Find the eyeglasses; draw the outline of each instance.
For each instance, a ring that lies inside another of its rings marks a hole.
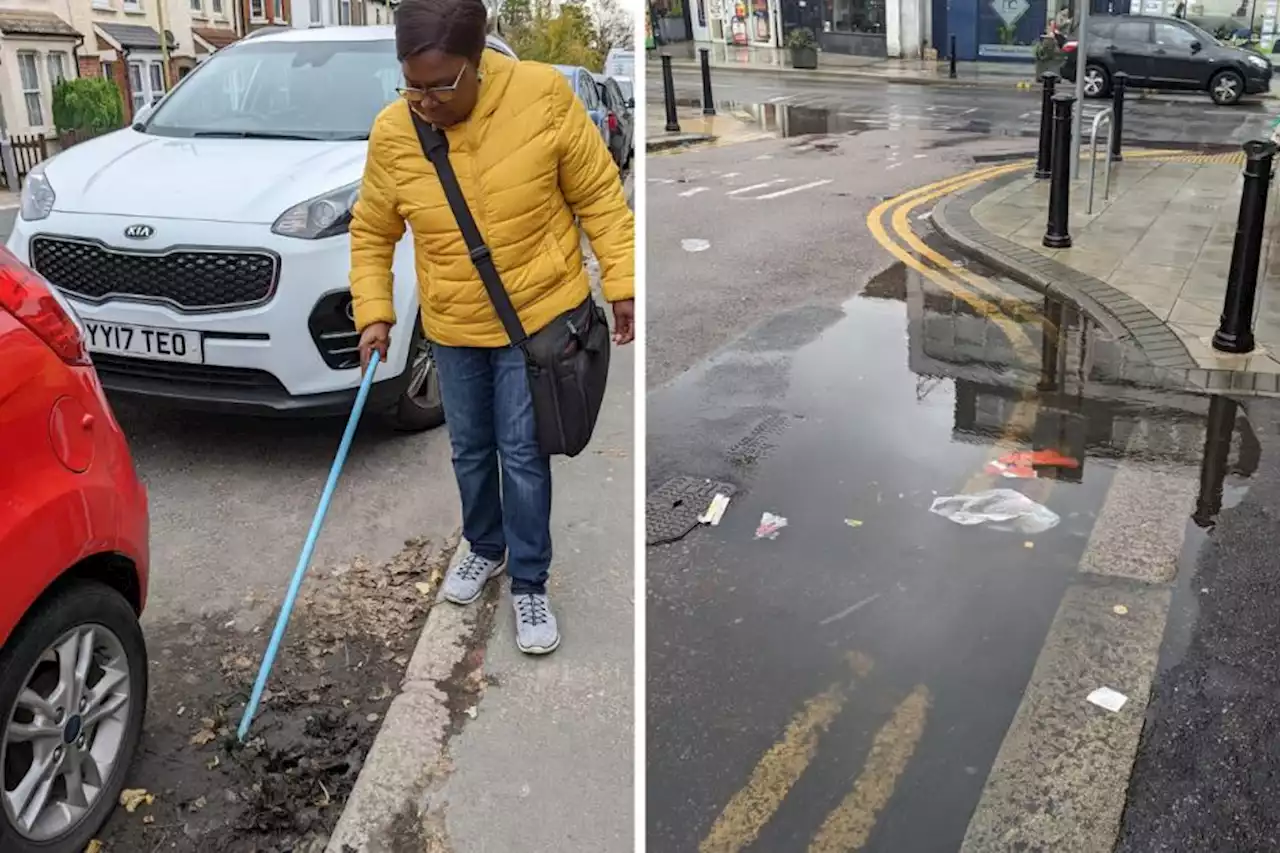
[[[406,87],[401,87],[397,89],[398,94],[407,101],[411,103],[420,103],[427,98],[437,104],[446,104],[454,98],[468,65],[464,63],[460,69],[455,80],[451,85],[426,88]]]

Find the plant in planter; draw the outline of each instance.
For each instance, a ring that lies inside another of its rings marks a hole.
[[[799,69],[816,69],[818,60],[816,39],[812,30],[805,28],[799,28],[791,31],[787,36],[786,45],[790,52],[793,67]]]

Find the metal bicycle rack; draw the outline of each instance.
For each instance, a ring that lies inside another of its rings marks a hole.
[[[1097,159],[1097,138],[1101,125],[1105,122],[1107,129],[1106,162],[1104,178],[1104,187],[1103,200],[1109,200],[1109,188],[1112,160],[1114,124],[1112,120],[1113,116],[1113,109],[1108,107],[1097,114],[1092,121],[1090,135],[1090,167],[1087,209],[1087,214],[1092,214]]]

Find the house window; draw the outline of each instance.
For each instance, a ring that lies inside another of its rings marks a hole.
[[[142,10],[141,0],[123,0],[123,7],[126,12],[141,12]]]
[[[283,0],[274,0],[274,19],[279,22],[283,22],[285,19],[283,7]]]
[[[114,64],[111,62],[101,62],[101,73],[103,78],[109,80],[114,81]]]
[[[223,14],[223,4],[222,0],[212,0],[212,10],[215,15],[222,16]]]
[[[321,0],[310,0],[309,6],[310,16],[309,24],[312,26],[318,26],[322,24],[321,15],[322,17],[322,5]]]
[[[59,52],[50,52],[47,57],[49,80],[51,88],[55,86],[66,79],[66,54]]]
[[[156,103],[162,98],[165,92],[164,78],[162,64],[159,62],[151,62],[149,66],[151,103]]]
[[[43,118],[38,58],[37,53],[24,51],[18,53],[20,76],[29,126],[40,126],[44,124]]]
[[[143,63],[139,62],[128,62],[128,77],[132,108],[134,114],[146,103],[146,93],[144,88]]]
[[[202,0],[190,0],[190,10],[198,15],[203,14],[203,5]]]
[[[351,9],[352,7],[351,0],[339,0],[338,6],[339,18],[338,24],[343,25],[349,25],[351,22]]]
[[[256,20],[264,20],[266,15],[265,8],[265,0],[250,0],[250,18]]]

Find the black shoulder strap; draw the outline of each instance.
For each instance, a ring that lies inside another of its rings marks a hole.
[[[527,339],[527,335],[493,262],[491,254],[470,211],[448,156],[448,141],[445,135],[431,126],[410,110],[425,157],[433,164],[473,263],[483,283],[492,304],[512,344],[521,345]]]

